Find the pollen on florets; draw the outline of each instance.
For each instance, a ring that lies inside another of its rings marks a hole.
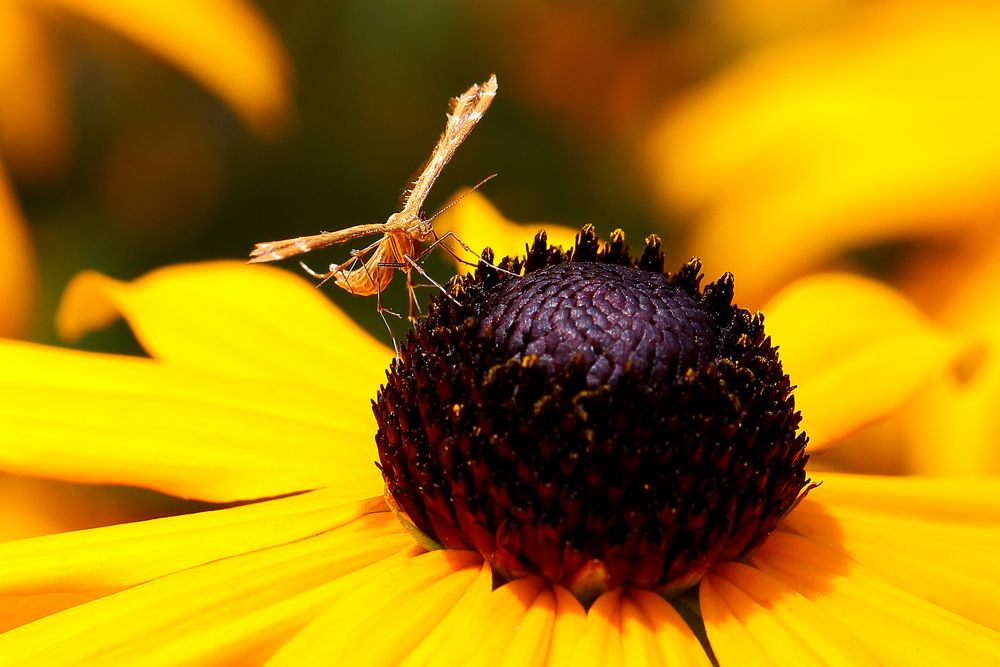
[[[475,274],[453,280],[448,287],[459,303],[439,298],[408,336],[374,404],[379,460],[389,498],[419,531],[445,548],[477,549],[502,578],[536,574],[572,589],[583,599],[625,583],[670,594],[693,585],[714,561],[739,559],[759,545],[807,491],[805,437],[799,430],[790,383],[764,330],[763,318],[733,305],[733,277],[728,274],[703,287],[700,262],[693,258],[674,273],[665,272],[659,238],[649,237],[639,258],[632,258],[619,230],[604,245],[587,225],[569,252],[549,246],[542,231],[522,258],[504,258],[495,269],[488,249]]]

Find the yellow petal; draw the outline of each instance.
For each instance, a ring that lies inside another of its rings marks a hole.
[[[220,560],[170,575],[47,617],[0,635],[0,652],[7,664],[75,665],[80,664],[121,664],[147,660],[151,664],[179,664],[166,659],[173,653],[200,653],[201,662],[212,664],[216,640],[222,640],[225,650],[248,653],[259,663],[295,631],[323,609],[315,604],[284,606],[285,615],[271,616],[272,625],[263,627],[260,636],[230,635],[215,637],[209,630],[218,625],[230,630],[230,624],[347,575],[353,575],[350,590],[355,590],[373,574],[357,575],[362,568],[387,560],[390,565],[400,560],[391,556],[403,542],[413,542],[399,533],[395,545],[381,539],[365,540],[364,531],[351,534],[335,531],[279,546]]]
[[[34,248],[29,236],[27,227],[0,161],[0,247],[4,248],[4,259],[0,263],[0,302],[3,306],[0,310],[0,337],[21,337],[28,333],[33,316],[37,287]]]
[[[454,641],[465,646],[464,664],[481,666],[501,664],[520,665],[537,664],[544,659],[549,641],[545,628],[550,628],[555,603],[554,596],[550,599],[542,596],[546,588],[545,583],[537,576],[515,580],[493,591],[460,634],[456,633]],[[532,652],[530,647],[541,645],[541,655]],[[539,638],[539,633],[545,633],[543,638]]]
[[[664,199],[670,206],[703,211],[695,220],[692,250],[704,257],[709,274],[728,269],[736,274],[743,299],[755,302],[781,282],[845,248],[964,225],[989,217],[999,201],[995,175],[1000,167],[1000,130],[994,120],[1000,112],[1000,92],[990,82],[1000,62],[1000,8],[989,2],[872,3],[857,11],[854,21],[823,34],[813,33],[751,53],[674,107],[650,142],[650,159]]]
[[[886,580],[934,604],[985,625],[1000,629],[1000,601],[995,593],[1000,587],[1000,575],[996,566],[1000,551],[1000,480],[892,478],[828,474],[821,474],[824,484],[815,490],[783,521],[784,528],[831,548],[840,550]]]
[[[56,55],[48,44],[37,20],[15,2],[0,3],[0,90],[8,92],[0,97],[0,143],[6,160],[17,175],[35,179],[43,178],[47,172],[58,171],[66,162],[69,139],[65,83],[60,73]]]
[[[574,664],[576,653],[586,633],[586,625],[587,613],[573,594],[563,587],[557,586],[553,588],[556,596],[556,605],[554,625],[546,664],[552,667]]]
[[[555,622],[556,598],[554,590],[549,586],[541,591],[519,623],[513,636],[503,656],[502,667],[540,667],[546,664],[547,652],[551,641],[552,631]]]
[[[441,550],[418,556],[394,571],[366,582],[338,599],[330,609],[311,623],[283,647],[269,664],[278,665],[331,664],[397,665],[453,606],[472,585],[481,571],[481,556],[472,552]]]
[[[364,496],[379,494],[383,482],[373,462],[377,455],[373,446],[374,421],[369,408],[352,393],[332,386],[321,393],[312,388],[271,381],[238,380],[162,364],[147,359],[85,353],[0,340],[0,467],[10,472],[75,481],[143,486],[176,495],[220,502],[277,495],[321,487],[346,485],[365,490]]]
[[[491,202],[477,191],[465,195],[460,202],[442,213],[434,222],[440,234],[451,232],[475,253],[480,253],[487,247],[494,249],[496,262],[505,256],[523,256],[539,230],[545,229],[549,243],[569,249],[573,247],[578,231],[561,225],[541,223],[515,223],[507,220]],[[462,273],[468,270],[478,262],[478,258],[464,250],[458,243],[449,239],[448,244],[455,252],[452,258]],[[611,229],[602,231],[608,233]]]
[[[337,530],[348,537],[362,526],[374,539],[403,533],[389,512],[384,511],[367,514],[384,507],[380,502],[347,498],[344,493],[325,490],[238,507],[51,535],[0,544],[0,595],[30,595],[124,588],[210,561],[300,540],[319,534]]]
[[[625,638],[634,633],[642,635],[644,645],[652,644],[666,667],[673,665],[711,665],[710,661],[698,639],[674,608],[659,596],[640,589],[630,589],[627,594],[627,602],[633,607],[623,618],[623,630]]]
[[[810,603],[807,599],[779,581],[753,568],[733,562],[715,566],[712,573],[701,582],[700,599],[711,644],[720,664],[797,664],[872,665],[877,664],[861,642],[837,623],[836,619]]]
[[[150,355],[165,361],[240,378],[284,379],[326,389],[334,385],[344,390],[356,390],[359,402],[367,403],[382,380],[392,353],[363,330],[304,279],[278,268],[232,262],[212,262],[181,265],[156,270],[128,284],[89,271],[78,275],[68,287],[56,318],[60,334],[71,340],[113,322],[120,315],[125,317]]]
[[[881,283],[849,274],[818,274],[796,282],[778,294],[764,307],[766,330],[779,347],[782,364],[794,384],[796,405],[802,413],[802,427],[810,437],[810,451],[819,451],[868,424],[886,418],[897,411],[932,379],[939,378],[958,352],[956,344],[919,313],[903,296]]]
[[[593,603],[587,613],[585,628],[586,632],[581,643],[578,644],[577,662],[574,664],[599,666],[625,665],[621,636],[621,601],[623,594],[623,589],[614,589],[603,594]]]
[[[751,566],[731,563],[716,567],[701,584],[702,608],[708,637],[721,664],[752,664],[753,658],[766,661],[768,655],[781,656],[814,649],[841,653],[831,661],[840,664],[995,664],[1000,657],[1000,633],[945,610],[881,578],[841,552],[791,534],[779,532],[772,535],[752,559]]]
[[[489,566],[484,563],[477,578],[452,608],[437,624],[418,645],[413,648],[400,663],[400,667],[414,667],[435,663],[443,665],[456,664],[467,658],[470,652],[469,647],[463,642],[456,642],[454,637],[461,637],[462,630],[481,616],[480,611],[491,593],[493,585],[493,573]]]
[[[251,5],[240,0],[34,0],[37,4],[46,5],[92,20],[122,34],[183,70],[225,101],[253,128],[265,134],[273,133],[282,126],[289,111],[289,65],[287,56],[279,40],[263,16]]]

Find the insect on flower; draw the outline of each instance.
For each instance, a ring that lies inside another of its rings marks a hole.
[[[356,295],[376,295],[378,312],[388,328],[384,313],[397,314],[382,307],[381,294],[391,280],[395,271],[400,269],[406,275],[409,298],[409,316],[411,321],[419,310],[414,291],[412,272],[417,272],[454,301],[444,288],[427,274],[418,261],[436,247],[451,237],[473,256],[480,257],[450,231],[438,237],[431,224],[436,215],[427,219],[420,210],[431,188],[441,172],[490,106],[498,87],[496,76],[492,75],[485,83],[471,86],[465,93],[451,100],[445,129],[419,175],[404,195],[401,209],[388,217],[384,223],[358,225],[332,232],[256,244],[248,261],[255,263],[279,260],[371,235],[381,234],[381,238],[363,248],[352,250],[350,259],[340,264],[331,264],[327,272],[319,274],[302,263],[305,270],[323,283],[331,279],[340,287]],[[477,184],[476,188],[489,180],[491,176]],[[427,248],[421,246],[429,241]]]

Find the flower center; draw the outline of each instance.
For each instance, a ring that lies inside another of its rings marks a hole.
[[[580,354],[587,369],[587,383],[595,388],[607,383],[615,383],[628,368],[653,383],[675,375],[680,368],[702,367],[707,360],[714,357],[718,341],[718,327],[712,314],[700,308],[692,296],[659,273],[645,272],[618,265],[587,262],[554,265],[531,274],[519,281],[508,281],[492,294],[488,309],[482,314],[479,333],[491,337],[509,357],[536,356],[543,367],[552,372],[560,365]]]
[[[572,589],[583,601],[617,585],[630,584],[671,594],[695,584],[715,560],[741,558],[761,543],[807,490],[805,435],[800,433],[790,385],[759,317],[731,305],[732,279],[729,275],[701,289],[700,263],[693,259],[675,274],[664,274],[658,239],[651,236],[640,259],[630,259],[620,231],[602,249],[588,226],[569,255],[547,246],[541,233],[524,261],[505,259],[501,267],[524,275],[516,278],[481,263],[477,275],[454,281],[450,287],[462,306],[440,298],[408,337],[375,403],[379,456],[388,496],[422,534],[445,548],[478,549],[501,578],[540,575]]]

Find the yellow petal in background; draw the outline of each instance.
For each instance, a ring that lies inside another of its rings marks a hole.
[[[225,101],[252,127],[262,133],[270,134],[280,129],[287,120],[289,109],[289,65],[286,53],[264,17],[249,3],[238,0],[30,0],[33,4],[55,8],[93,21],[125,36],[183,70]]]
[[[481,253],[485,247],[493,248],[497,262],[505,256],[522,256],[538,231],[545,229],[550,244],[572,249],[574,240],[578,231],[564,226],[540,223],[517,223],[507,220],[493,204],[478,192],[472,192],[467,194],[455,205],[442,213],[434,222],[439,234],[452,232],[476,253]],[[447,242],[462,261],[451,257],[461,272],[473,269],[466,262],[476,265],[478,259],[464,250],[454,241]],[[613,230],[600,230],[606,233]]]
[[[934,385],[906,415],[905,428],[909,446],[907,453],[912,469],[920,473],[958,475],[987,475],[1000,473],[1000,409],[1000,301],[991,292],[1000,282],[1000,237],[994,228],[983,238],[970,239],[968,244],[974,248],[949,259],[958,269],[946,273],[937,266],[925,267],[920,278],[928,295],[939,308],[941,321],[973,340],[973,347],[963,360],[962,371],[951,374]]]
[[[775,296],[764,308],[766,330],[778,347],[783,366],[794,384],[796,405],[803,415],[802,427],[810,437],[810,451],[819,451],[864,426],[893,414],[931,380],[939,378],[959,353],[958,346],[918,312],[901,294],[878,282],[849,274],[818,274],[796,282]]]
[[[1000,6],[991,2],[964,0],[956,2],[887,2],[856,9],[854,20],[825,33],[769,46],[748,55],[670,110],[650,142],[650,162],[662,197],[669,207],[694,212],[692,250],[704,258],[708,272],[733,271],[743,302],[758,303],[775,285],[848,247],[973,224],[985,220],[1000,202],[997,175],[1000,170],[1000,88],[993,84],[1000,61]]]
[[[27,227],[0,161],[0,245],[4,250],[4,257],[0,265],[0,337],[22,337],[28,333],[33,317],[37,288],[37,279],[33,245],[30,239]]]
[[[373,495],[381,494],[381,477],[373,462],[377,455],[373,443],[375,426],[367,396],[334,386],[321,392],[312,387],[272,381],[239,380],[158,363],[150,359],[92,354],[0,340],[0,466],[11,472],[83,482],[142,486],[170,494],[220,502],[271,496],[329,486],[356,484]]]
[[[18,175],[38,180],[47,173],[60,170],[66,162],[69,142],[69,120],[67,116],[66,84],[53,51],[36,17],[18,2],[0,2],[0,90],[5,91],[0,97],[0,148],[11,169]]]
[[[120,315],[126,318],[142,345],[153,356],[168,363],[239,378],[269,379],[304,383],[320,393],[333,386],[356,391],[360,402],[366,404],[381,383],[392,354],[301,277],[278,268],[232,262],[213,262],[176,266],[156,270],[132,282],[120,282],[90,271],[78,275],[68,287],[56,318],[59,334],[72,341],[89,331],[106,326]]]

